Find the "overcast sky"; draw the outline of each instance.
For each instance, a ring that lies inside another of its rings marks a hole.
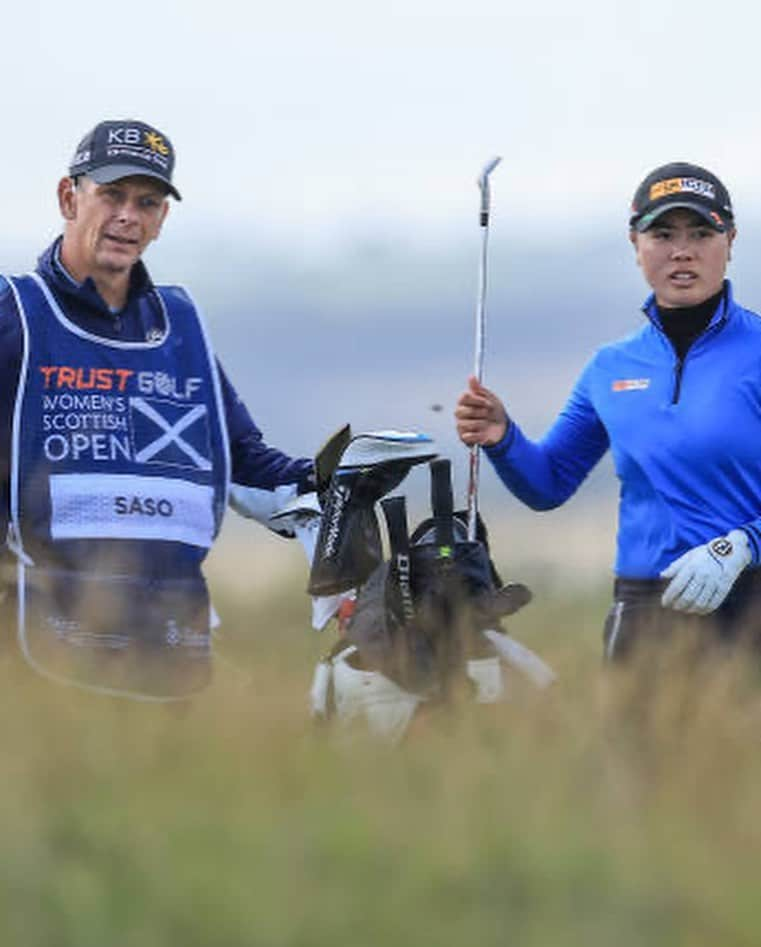
[[[100,118],[137,117],[156,124],[173,140],[178,154],[176,180],[186,200],[173,213],[173,240],[184,232],[229,233],[315,256],[339,251],[359,233],[402,234],[414,244],[434,244],[472,226],[479,167],[495,153],[505,158],[494,180],[494,220],[549,236],[623,224],[635,184],[653,166],[675,158],[703,162],[725,178],[742,218],[760,206],[761,127],[757,49],[761,12],[748,0],[693,0],[688,4],[656,0],[539,0],[519,5],[509,0],[429,0],[244,2],[240,0],[134,0],[124,5],[82,0],[73,6],[50,0],[3,4],[2,90],[5,173],[0,188],[5,225],[0,248],[5,259],[57,232],[54,186],[80,137]]]

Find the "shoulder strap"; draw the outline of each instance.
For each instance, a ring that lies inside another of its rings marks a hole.
[[[391,556],[392,560],[396,560],[398,556],[408,554],[410,545],[406,510],[406,501],[404,496],[395,496],[381,500],[381,506],[387,526]]]
[[[381,505],[387,525],[391,555],[390,562],[389,584],[387,584],[387,591],[392,597],[389,601],[395,601],[396,608],[392,608],[401,622],[408,624],[415,619],[415,605],[412,588],[411,562],[409,544],[410,544],[406,510],[406,499],[402,496],[394,496],[381,501]]]
[[[435,542],[440,547],[451,547],[454,543],[454,528],[453,523],[454,509],[451,474],[451,462],[447,459],[442,458],[430,462],[431,478],[431,506],[435,530]]]

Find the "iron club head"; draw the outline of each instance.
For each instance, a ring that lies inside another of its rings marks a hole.
[[[488,187],[488,177],[501,161],[502,160],[501,156],[496,156],[485,164],[478,179],[478,184],[481,189]]]
[[[489,205],[490,201],[489,176],[501,161],[501,156],[495,156],[484,166],[478,179],[478,184],[481,194],[481,204],[480,209],[481,223],[484,227],[488,221]]]

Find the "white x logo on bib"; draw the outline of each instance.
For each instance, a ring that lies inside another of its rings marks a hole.
[[[198,468],[205,471],[211,470],[211,461],[200,453],[196,446],[189,442],[188,433],[184,437],[180,436],[199,420],[207,416],[207,407],[203,404],[181,407],[187,409],[172,422],[168,421],[155,406],[163,402],[149,402],[139,397],[130,398],[131,407],[155,424],[163,433],[157,438],[148,443],[144,443],[136,450],[134,459],[141,463],[156,462],[157,455],[171,446],[178,449]],[[204,445],[208,451],[207,431],[204,424]],[[172,408],[176,409],[181,406],[172,404]]]

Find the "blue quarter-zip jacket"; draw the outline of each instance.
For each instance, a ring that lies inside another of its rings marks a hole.
[[[566,502],[610,447],[620,485],[619,518],[615,572],[620,578],[655,579],[671,561],[693,547],[740,526],[749,536],[754,565],[758,565],[761,551],[761,317],[735,303],[730,282],[726,280],[723,298],[707,327],[680,362],[659,323],[654,295],[642,306],[648,320],[638,331],[597,351],[580,376],[563,410],[547,433],[538,441],[529,440],[513,421],[502,441],[485,451],[503,482],[517,498],[536,510],[548,510]]]
[[[86,330],[100,336],[125,341],[144,341],[152,329],[163,330],[163,316],[145,266],[140,261],[133,267],[127,303],[119,313],[109,311],[90,278],[81,284],[74,281],[62,266],[59,256],[60,237],[39,258],[36,270],[45,281],[68,318]],[[262,434],[220,366],[220,379],[230,446],[233,483],[270,489],[280,484],[297,483],[302,490],[310,488],[312,461],[305,458],[294,459],[265,443]],[[8,486],[11,428],[22,353],[22,331],[9,283],[0,276],[0,542],[6,536],[9,496]]]

